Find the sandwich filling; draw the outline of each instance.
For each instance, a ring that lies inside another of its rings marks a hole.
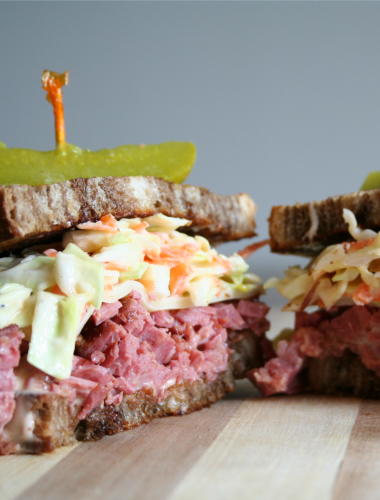
[[[303,388],[297,377],[307,363],[307,357],[326,358],[330,356],[342,356],[346,348],[358,355],[365,367],[372,370],[380,377],[380,343],[377,332],[380,319],[380,234],[370,230],[362,230],[358,227],[354,214],[349,210],[343,209],[343,218],[348,225],[350,234],[354,241],[329,246],[304,269],[297,266],[290,268],[282,279],[271,278],[263,287],[275,287],[289,302],[282,310],[296,312],[295,330],[283,331],[274,343],[278,353],[262,368],[253,370],[248,375],[265,396],[280,392],[297,392]],[[305,313],[305,309],[311,306],[319,309],[311,314]]]
[[[124,396],[148,388],[155,392],[158,402],[164,398],[167,390],[175,384],[202,379],[212,381],[227,368],[230,351],[227,345],[227,329],[236,330],[251,329],[259,336],[269,327],[265,317],[269,308],[256,300],[261,290],[258,276],[247,272],[248,266],[238,254],[227,257],[217,253],[202,236],[191,237],[176,230],[191,223],[187,220],[157,215],[143,219],[123,219],[118,221],[109,214],[96,223],[85,223],[64,234],[61,247],[49,248],[43,252],[27,251],[21,257],[11,256],[0,259],[0,428],[2,453],[17,451],[17,444],[12,443],[16,435],[33,435],[33,421],[25,417],[20,425],[15,418],[15,391],[47,391],[67,396],[76,418],[83,419],[98,405],[118,405]]]

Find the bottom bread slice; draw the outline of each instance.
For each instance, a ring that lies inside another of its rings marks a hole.
[[[16,394],[16,414],[11,426],[7,428],[7,437],[13,438],[13,442],[19,445],[18,452],[27,453],[39,453],[50,452],[59,447],[75,444],[76,440],[83,441],[97,440],[106,435],[111,435],[149,422],[154,418],[175,415],[181,415],[195,411],[216,402],[228,392],[233,391],[235,387],[231,369],[218,375],[217,379],[211,383],[203,380],[172,386],[164,400],[159,402],[152,390],[141,390],[131,395],[125,395],[123,399],[119,405],[101,405],[97,407],[83,420],[79,420],[72,412],[67,398],[58,394],[29,392],[23,391]],[[9,450],[3,449],[4,454]]]
[[[371,370],[364,366],[358,355],[346,350],[342,357],[329,357],[324,359],[316,358],[309,358],[307,371],[308,383],[311,391],[330,395],[343,396],[350,396],[371,399],[380,399],[380,378]]]
[[[82,441],[98,440],[105,435],[111,435],[148,422],[154,418],[175,415],[183,415],[200,409],[218,401],[228,392],[232,392],[235,386],[231,371],[229,370],[218,375],[217,379],[212,382],[199,381],[172,386],[164,400],[158,403],[156,395],[150,390],[141,390],[132,395],[126,395],[118,406],[110,405],[95,408],[87,417],[79,422],[76,428],[75,435],[76,439]]]

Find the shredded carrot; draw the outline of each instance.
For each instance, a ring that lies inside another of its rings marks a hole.
[[[165,265],[172,268],[193,256],[195,252],[199,250],[198,246],[191,243],[187,243],[179,247],[174,247],[167,245],[162,245],[161,248],[160,255],[157,257],[150,255],[146,255],[146,260],[151,263],[158,265]]]
[[[143,234],[146,233],[145,229],[150,225],[147,222],[143,221],[141,223],[134,227],[133,228],[134,231],[139,234]]]
[[[113,288],[112,285],[106,284],[105,286],[104,284],[104,289],[105,293],[107,291],[112,291]]]
[[[366,283],[361,283],[357,288],[353,295],[352,296],[353,301],[357,304],[362,305],[370,303],[375,297],[374,296],[369,287]]]
[[[68,296],[59,288],[60,287],[56,284],[52,290],[51,289],[51,293],[58,294],[56,295]]]
[[[180,246],[164,245],[161,246],[161,251],[160,256],[170,258],[186,258],[190,257],[199,250],[198,244],[188,243],[185,244]]]
[[[139,281],[144,286],[148,293],[153,292],[154,292],[156,288],[156,284],[154,280],[136,280]]]
[[[114,233],[118,232],[117,222],[115,218],[110,214],[101,217],[100,221],[94,222],[88,222],[81,224],[77,225],[77,228],[86,230],[89,229],[103,231],[107,232]]]
[[[193,271],[193,270],[189,264],[183,262],[176,265],[170,269],[170,289],[171,295],[181,295],[185,289],[187,278]]]
[[[255,243],[246,247],[242,250],[238,252],[237,252],[242,258],[247,259],[249,256],[260,248],[270,243],[269,239],[259,242]]]
[[[216,292],[216,297],[219,297],[222,289],[222,285],[219,279],[217,278],[215,278],[215,282],[218,289],[217,294]]]
[[[374,237],[366,240],[364,240],[356,241],[349,244],[349,251],[355,251],[363,248],[370,245],[374,242],[375,238]]]
[[[42,86],[43,90],[47,91],[47,100],[52,104],[55,117],[55,122],[56,140],[57,146],[63,146],[65,143],[65,134],[64,111],[61,88],[69,83],[69,78],[68,71],[62,74],[46,70],[43,71],[42,78]]]
[[[231,269],[232,265],[232,263],[228,260],[219,255],[214,255],[213,258],[214,261],[223,266],[227,268],[227,270]]]
[[[108,225],[117,229],[117,222],[114,216],[110,214],[106,214],[108,215],[103,216],[100,220],[103,224]]]
[[[43,252],[46,256],[52,257],[56,257],[56,256],[58,253],[58,251],[54,249],[48,249]]]
[[[109,262],[105,263],[105,269],[109,270],[113,270],[123,272],[128,271],[129,268],[128,267],[115,262]]]

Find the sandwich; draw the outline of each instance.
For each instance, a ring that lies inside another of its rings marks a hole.
[[[209,405],[234,389],[234,379],[244,377],[246,371],[262,364],[262,343],[269,324],[266,318],[268,307],[258,299],[262,289],[257,276],[248,272],[248,266],[238,253],[226,258],[210,246],[210,241],[226,241],[253,236],[255,227],[254,218],[256,207],[248,195],[218,196],[198,187],[175,184],[158,178],[137,176],[128,178],[113,177],[80,179],[42,186],[14,185],[0,187],[0,226],[1,230],[0,289],[0,453],[45,452],[78,440],[94,440],[148,422],[155,417],[184,414]]]
[[[265,396],[279,393],[293,393],[305,390],[334,395],[347,395],[365,398],[380,398],[380,391],[380,188],[326,199],[319,202],[273,207],[269,221],[271,252],[309,257],[309,262],[305,267],[297,266],[289,268],[282,279],[272,278],[263,286],[274,287],[289,301],[283,310],[296,313],[294,329],[285,329],[273,342],[274,351],[270,360],[263,367],[249,371],[249,378]]]
[[[0,454],[48,452],[79,440],[95,440],[148,422],[155,417],[186,414],[215,402],[234,389],[234,380],[245,376],[246,371],[262,365],[269,323],[266,318],[268,307],[258,299],[263,290],[259,278],[249,271],[244,258],[263,244],[252,245],[229,257],[219,254],[210,244],[254,237],[256,205],[248,195],[220,196],[198,187],[178,184],[153,176],[136,175],[138,171],[159,173],[179,182],[188,171],[196,155],[192,143],[174,143],[145,147],[126,146],[111,151],[85,152],[65,143],[61,87],[68,82],[68,75],[44,72],[42,80],[55,113],[57,150],[49,153],[21,150],[9,150],[0,144],[0,237]],[[96,176],[103,164],[114,176]],[[133,177],[114,174],[125,168],[133,170]],[[78,167],[82,175],[72,176]]]

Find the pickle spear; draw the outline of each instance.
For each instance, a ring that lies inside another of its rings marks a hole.
[[[86,178],[90,177],[151,175],[178,183],[183,182],[190,172],[194,163],[196,155],[195,147],[192,143],[184,142],[168,142],[157,145],[127,145],[96,151],[84,150],[69,144],[65,144],[65,148],[44,152],[29,149],[9,148],[0,142],[0,184],[6,185],[13,184],[22,184],[37,185],[54,183],[81,177]]]
[[[194,144],[187,142],[167,142],[156,145],[127,145],[96,151],[85,150],[65,142],[65,135],[64,112],[61,87],[68,84],[68,72],[61,74],[49,71],[44,71],[42,77],[43,89],[47,91],[47,100],[52,104],[55,118],[56,144],[56,150],[43,152],[30,149],[8,148],[0,141],[0,184],[6,185],[13,184],[22,184],[37,185],[54,183],[77,178],[81,178],[112,176],[126,176],[149,175],[158,177],[178,183],[183,182],[189,174],[195,161],[196,151]]]
[[[379,189],[380,187],[380,171],[374,171],[369,173],[360,189],[361,190],[366,190]]]

